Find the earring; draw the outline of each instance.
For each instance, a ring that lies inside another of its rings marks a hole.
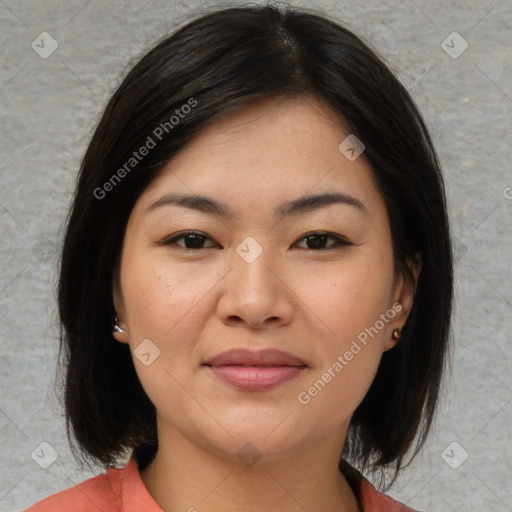
[[[124,334],[125,330],[121,328],[117,325],[118,319],[117,315],[116,313],[115,319],[115,323],[113,327],[113,331],[116,331]]]
[[[397,343],[400,339],[401,335],[401,329],[399,328],[395,328],[392,333],[392,337]]]

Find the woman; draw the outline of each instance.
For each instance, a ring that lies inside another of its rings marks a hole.
[[[62,332],[64,404],[69,438],[78,458],[103,465],[106,472],[29,507],[30,512],[65,510],[135,511],[328,510],[373,512],[411,510],[377,490],[363,474],[396,478],[407,459],[416,456],[431,427],[448,350],[452,293],[452,256],[443,182],[438,160],[422,118],[407,92],[376,54],[352,32],[319,14],[298,8],[234,7],[205,14],[164,39],[134,66],[110,100],[85,154],[67,227],[62,254],[58,297]]]

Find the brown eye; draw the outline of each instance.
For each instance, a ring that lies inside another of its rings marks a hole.
[[[299,240],[305,240],[309,247],[304,250],[323,251],[333,249],[341,246],[348,245],[352,245],[351,243],[344,239],[336,235],[330,233],[322,232],[316,232],[306,235]],[[336,242],[327,246],[325,246],[328,239],[332,239]]]
[[[187,231],[173,237],[162,242],[162,244],[167,246],[172,245],[176,245],[185,249],[192,249],[190,250],[208,248],[214,247],[214,245],[205,247],[203,247],[204,241],[210,238],[200,233],[193,231]],[[175,242],[182,239],[184,240],[184,246]]]
[[[334,249],[342,246],[353,245],[345,239],[333,234],[319,231],[307,234],[298,241],[305,241],[308,246],[303,250],[316,251],[324,251]],[[216,245],[204,246],[204,242],[212,239],[201,233],[193,231],[187,231],[162,241],[160,245],[171,246],[177,246],[184,249],[196,250],[214,248]],[[326,246],[329,239],[335,242]],[[183,240],[183,243],[176,243],[180,240]]]

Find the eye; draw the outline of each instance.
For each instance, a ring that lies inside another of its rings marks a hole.
[[[342,237],[333,234],[321,231],[310,233],[298,240],[300,241],[304,241],[312,247],[306,248],[303,250],[316,251],[323,251],[333,249],[342,246],[354,245]],[[170,238],[169,238],[161,242],[161,245],[165,245],[168,246],[173,245],[187,249],[193,250],[204,249],[215,247],[216,244],[204,247],[204,242],[211,239],[210,237],[195,231],[187,231]],[[334,243],[326,247],[325,245],[328,239],[334,240]],[[184,245],[176,243],[178,241],[183,239]]]
[[[305,250],[321,251],[330,250],[342,246],[354,245],[342,237],[327,232],[317,231],[319,232],[314,232],[302,237],[299,241],[305,240],[309,244],[313,246],[313,248],[306,248]],[[325,244],[328,239],[332,239],[336,242],[325,248]]]
[[[210,238],[200,233],[193,231],[188,231],[180,234],[169,239],[164,240],[161,244],[164,245],[177,245],[185,249],[200,249],[204,248],[202,246],[205,240]],[[185,246],[176,243],[179,239],[183,239],[185,243]],[[206,248],[214,247],[214,245],[211,246]]]

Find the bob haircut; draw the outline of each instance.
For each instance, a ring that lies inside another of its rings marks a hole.
[[[424,444],[437,410],[438,397],[448,356],[453,287],[452,252],[444,187],[439,161],[423,119],[409,94],[376,53],[358,37],[337,22],[309,9],[267,6],[234,7],[206,12],[157,43],[128,73],[105,108],[81,163],[73,204],[66,221],[57,294],[60,323],[59,367],[63,372],[61,387],[67,434],[74,457],[106,467],[116,464],[132,450],[141,471],[150,463],[157,450],[156,411],[137,378],[129,346],[115,341],[111,335],[114,318],[113,283],[117,281],[124,231],[135,202],[160,169],[182,150],[206,125],[221,116],[259,100],[282,97],[297,98],[313,95],[324,100],[365,146],[363,157],[369,163],[387,208],[391,229],[395,269],[411,278],[411,265],[420,255],[423,267],[415,289],[414,303],[398,346],[384,353],[374,381],[352,418],[339,469],[349,461],[362,471],[392,471],[394,481],[405,464],[404,458],[416,444],[408,465]],[[144,146],[150,148],[134,162],[134,153]]]

